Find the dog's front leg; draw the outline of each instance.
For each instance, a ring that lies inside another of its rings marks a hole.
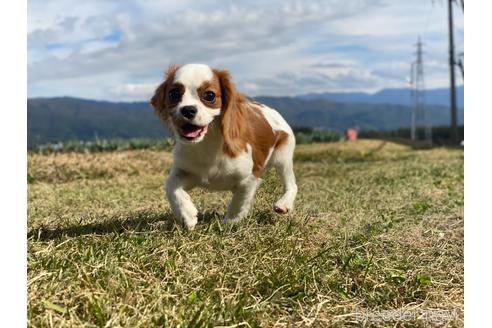
[[[257,188],[259,184],[259,179],[252,175],[251,175],[240,182],[237,187],[233,191],[233,196],[228,208],[224,221],[237,221],[246,216],[249,210],[251,205]]]
[[[197,216],[198,212],[186,190],[190,189],[194,186],[191,178],[185,173],[177,169],[173,168],[165,184],[166,195],[171,206],[172,211],[178,222],[189,230],[193,230],[197,223]]]

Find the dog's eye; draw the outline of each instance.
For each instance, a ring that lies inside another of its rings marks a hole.
[[[171,102],[175,102],[179,101],[180,95],[181,95],[179,90],[175,88],[175,89],[170,90],[168,95]]]
[[[206,91],[203,96],[203,99],[208,102],[212,102],[214,101],[216,97],[214,92],[210,91]]]

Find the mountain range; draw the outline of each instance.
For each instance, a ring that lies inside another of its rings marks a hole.
[[[95,138],[133,138],[137,137],[154,138],[162,138],[169,134],[167,129],[163,128],[158,118],[154,115],[153,110],[147,102],[114,102],[90,100],[66,97],[32,98],[27,100],[27,131],[28,147],[42,143],[73,140],[91,140]],[[396,103],[399,97],[393,96],[399,92],[405,93],[405,90],[383,90],[378,95],[350,94],[339,94],[339,98],[332,96],[338,94],[307,95],[296,97],[256,97],[255,100],[277,109],[293,127],[308,127],[321,129],[342,131],[348,127],[355,126],[362,130],[392,130],[409,126],[410,118],[410,106]],[[431,125],[447,125],[450,121],[449,107],[440,104],[426,106]],[[427,93],[428,99],[439,99],[440,90],[435,91],[437,95],[433,98],[433,89]],[[463,107],[458,110],[459,124],[463,124]],[[327,100],[328,95],[335,98]],[[376,103],[373,97],[379,97]],[[383,94],[392,95],[385,98]]]
[[[320,99],[336,102],[353,104],[354,103],[379,104],[392,104],[410,106],[411,91],[407,88],[396,88],[392,89],[384,89],[378,92],[372,94],[368,93],[353,92],[343,93],[311,93],[298,96],[298,98],[307,100]],[[437,89],[431,89],[424,92],[425,103],[431,105],[450,106],[450,93],[449,88],[441,88]],[[464,86],[460,86],[456,88],[457,98],[457,107],[464,107]]]

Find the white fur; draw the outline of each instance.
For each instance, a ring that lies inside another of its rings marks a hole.
[[[295,145],[295,137],[291,128],[281,115],[275,110],[262,104],[260,107],[265,118],[275,131],[285,131],[289,134],[287,145],[274,151],[267,162],[267,166],[274,167],[281,180],[284,190],[284,194],[274,205],[274,209],[278,212],[284,213],[292,210],[295,198],[297,194],[297,187],[293,167],[293,156]]]
[[[198,107],[198,113],[202,112],[200,120],[206,120],[210,118],[208,132],[196,142],[188,142],[176,135],[177,142],[173,150],[173,165],[165,187],[167,197],[176,218],[187,228],[192,230],[197,222],[197,210],[186,191],[198,186],[204,187],[212,190],[229,190],[234,193],[225,216],[225,221],[236,221],[247,215],[251,205],[260,180],[252,174],[253,165],[252,150],[250,144],[243,153],[236,157],[232,158],[226,155],[223,150],[224,142],[220,128],[220,122],[215,112],[221,112],[204,106],[197,97],[196,89],[204,81],[212,78],[212,71],[205,65],[192,64],[181,67],[176,73],[175,80],[180,82],[187,88],[184,96],[178,107],[192,104]],[[260,107],[267,121],[271,125],[273,130],[281,130],[287,132],[289,136],[287,144],[271,152],[266,164],[274,167],[281,179],[284,189],[284,195],[274,204],[274,209],[278,212],[285,213],[292,209],[297,190],[292,162],[295,140],[292,130],[278,112],[262,104]]]
[[[205,81],[212,79],[213,73],[210,67],[204,64],[187,64],[178,69],[175,75],[175,81],[180,82],[184,85],[191,88],[197,88]]]
[[[174,78],[174,82],[179,82],[185,86],[185,91],[180,102],[173,111],[174,115],[180,115],[179,110],[178,109],[184,106],[196,106],[198,110],[196,116],[189,123],[200,126],[205,126],[211,123],[216,116],[220,115],[220,109],[211,109],[204,105],[199,98],[197,90],[204,81],[208,81],[212,79],[213,73],[209,66],[202,64],[189,64],[178,69]],[[181,138],[173,128],[177,138],[183,142],[188,144],[197,143],[203,140],[205,133],[192,141]]]

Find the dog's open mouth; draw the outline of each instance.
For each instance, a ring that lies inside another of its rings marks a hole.
[[[204,126],[199,126],[188,123],[180,127],[180,135],[188,140],[192,140],[200,136],[206,132],[208,128],[208,125]]]

